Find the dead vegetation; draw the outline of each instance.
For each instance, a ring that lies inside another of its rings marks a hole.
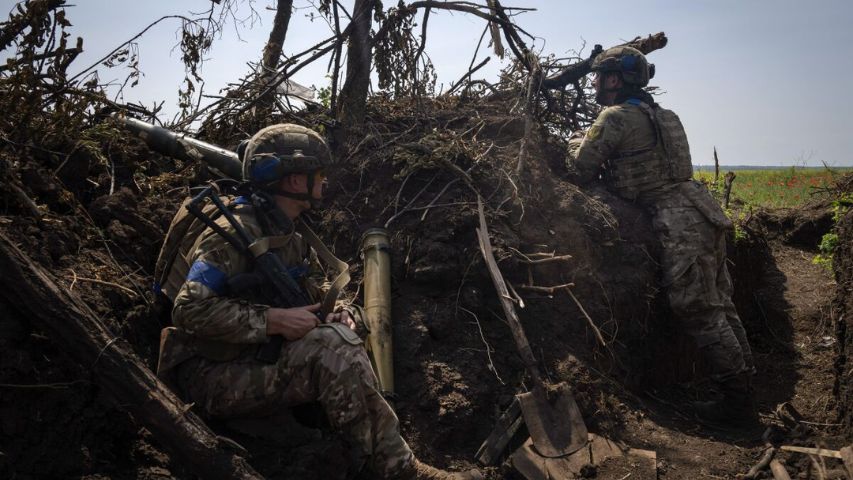
[[[281,58],[289,17],[278,14],[260,65],[203,108],[197,65],[234,2],[216,2],[202,19],[184,19],[182,48],[188,67],[181,114],[169,124],[182,131],[201,121],[198,137],[230,147],[261,126],[285,120],[324,130],[333,140],[342,165],[332,176],[328,206],[313,219],[323,238],[361,275],[357,239],[366,228],[378,225],[391,229],[398,411],[405,434],[419,455],[441,466],[468,463],[514,395],[529,386],[477,243],[477,198],[483,198],[494,253],[546,379],[570,384],[590,430],[637,447],[658,451],[660,478],[696,478],[696,472],[729,476],[746,471],[769,450],[791,441],[806,448],[851,432],[846,360],[851,344],[844,319],[850,316],[850,251],[838,249],[834,327],[838,330],[837,384],[843,429],[775,414],[765,420],[776,427],[762,439],[706,438],[681,411],[680,402],[701,388],[702,370],[685,339],[674,332],[658,294],[655,244],[643,212],[599,188],[584,191],[561,179],[566,134],[591,122],[598,110],[588,95],[583,58],[536,58],[525,43],[526,34],[514,21],[519,10],[498,3],[412,1],[383,10],[377,1],[357,0],[350,10],[335,0],[316,4],[331,29],[329,39],[303,53]],[[180,433],[153,424],[145,391],[123,392],[114,383],[133,365],[144,378],[155,363],[159,330],[169,319],[148,288],[156,255],[172,214],[193,186],[211,178],[204,166],[156,155],[103,114],[118,110],[152,119],[160,109],[111,102],[91,68],[69,79],[68,68],[82,47],[82,39],[70,46],[63,0],[31,0],[20,5],[0,28],[0,48],[16,49],[0,73],[0,155],[0,232],[4,257],[0,313],[0,470],[22,478],[68,476],[188,478],[196,468]],[[322,423],[310,407],[289,420],[291,436],[258,438],[257,429],[212,424],[213,430],[237,441],[237,447],[197,425],[195,440],[229,459],[210,468],[240,466],[244,456],[262,476],[285,478],[346,478],[346,465],[328,459],[345,457],[345,446],[333,436],[320,434]],[[755,228],[744,242],[732,247],[738,306],[768,370],[780,358],[792,358],[797,326],[783,311],[766,271],[777,267],[766,237]],[[430,12],[449,9],[479,17],[496,56],[511,52],[515,60],[496,83],[475,79],[481,45],[476,47],[469,72],[446,92],[435,92],[434,67],[424,53]],[[308,63],[328,61],[332,84],[328,103],[301,100],[307,107],[295,109],[289,78]],[[828,478],[826,461],[818,455],[807,464],[787,463],[814,478]],[[766,385],[765,411],[792,394],[789,389]],[[133,62],[133,42],[115,49],[105,63]],[[647,53],[664,46],[667,38],[660,33],[633,43]],[[704,466],[689,459],[718,448],[728,461]],[[27,277],[50,283],[49,295],[40,298],[27,290]],[[619,465],[608,465],[598,478],[626,478]],[[98,325],[98,336],[67,330],[73,325]],[[379,74],[379,92],[368,92],[371,64]],[[849,213],[838,226],[841,237],[850,240]],[[494,479],[512,474],[506,465],[491,470]],[[54,305],[70,305],[85,314],[77,318]],[[169,396],[149,377],[151,392]],[[22,264],[35,273],[14,277]],[[836,418],[821,416],[816,423],[835,424]],[[280,0],[277,7],[284,13],[292,2]]]

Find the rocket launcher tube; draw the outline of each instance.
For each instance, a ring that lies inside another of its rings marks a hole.
[[[393,397],[394,391],[393,347],[391,313],[391,304],[390,243],[387,230],[380,228],[371,228],[362,236],[362,252],[364,263],[364,302],[365,322],[369,328],[368,345],[372,354],[371,356],[383,395]]]
[[[199,160],[219,171],[224,176],[237,180],[242,179],[242,166],[237,154],[231,151],[144,121],[114,113],[112,117],[123,124],[126,128],[144,140],[149,147],[161,154],[186,161],[195,161]]]

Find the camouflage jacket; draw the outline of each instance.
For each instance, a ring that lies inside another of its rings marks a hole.
[[[228,280],[240,274],[251,273],[253,267],[250,260],[222,237],[208,228],[200,234],[189,251],[188,262],[190,269],[186,279],[175,297],[172,313],[173,329],[165,329],[161,337],[158,372],[161,376],[184,361],[197,355],[218,361],[227,361],[256,350],[258,345],[268,341],[266,313],[270,306],[259,302],[258,297],[251,292],[239,294],[229,291]],[[292,276],[308,294],[312,302],[321,302],[327,288],[326,275],[316,253],[298,233],[292,232],[276,237],[275,248]],[[253,238],[266,237],[251,204],[238,200],[233,208],[234,217]],[[358,307],[341,303],[338,307],[348,310],[357,323],[361,323],[361,311]],[[224,216],[220,216],[215,222],[233,235],[235,231]]]
[[[628,196],[624,195],[626,189],[616,189],[617,193],[648,208],[652,214],[661,209],[678,208],[695,208],[709,221],[720,228],[731,228],[731,223],[705,187],[698,182],[689,181],[692,175],[689,157],[689,148],[683,128],[675,113],[657,107],[653,110],[665,121],[650,121],[649,107],[643,107],[641,103],[631,101],[605,108],[587,131],[575,131],[569,139],[567,166],[570,173],[578,183],[585,184],[593,181],[602,175],[607,182],[608,170],[614,169],[616,162],[624,161],[639,152],[643,152],[651,163],[661,159],[647,153],[663,147],[661,143],[669,143],[669,152],[663,151],[656,153],[658,157],[668,155],[678,159],[677,174],[670,175],[670,170],[662,172],[657,169],[667,167],[663,161],[649,167],[647,171],[640,169],[638,174],[647,177],[638,179],[641,186]]]
[[[620,104],[604,108],[589,129],[585,131],[577,130],[570,136],[567,167],[579,183],[586,184],[598,178],[610,159],[624,152],[646,149],[655,146],[655,131],[646,114],[639,107],[627,104]]]

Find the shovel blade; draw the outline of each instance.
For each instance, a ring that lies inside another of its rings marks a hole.
[[[536,388],[531,392],[518,395],[519,400],[524,420],[536,451],[544,457],[559,457],[571,454],[587,444],[588,438],[588,432],[577,404],[566,383],[563,382],[553,387],[547,394],[543,388]]]

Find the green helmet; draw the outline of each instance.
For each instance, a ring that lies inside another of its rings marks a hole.
[[[624,46],[620,46],[607,49],[596,57],[591,68],[593,72],[604,73],[617,72],[621,73],[624,84],[639,87],[645,87],[654,74],[654,66],[649,64],[642,52],[632,47]]]
[[[240,157],[243,162],[243,180],[264,187],[273,187],[284,176],[295,173],[312,173],[331,165],[331,154],[325,140],[313,130],[294,124],[276,124],[260,130],[240,148]]]

